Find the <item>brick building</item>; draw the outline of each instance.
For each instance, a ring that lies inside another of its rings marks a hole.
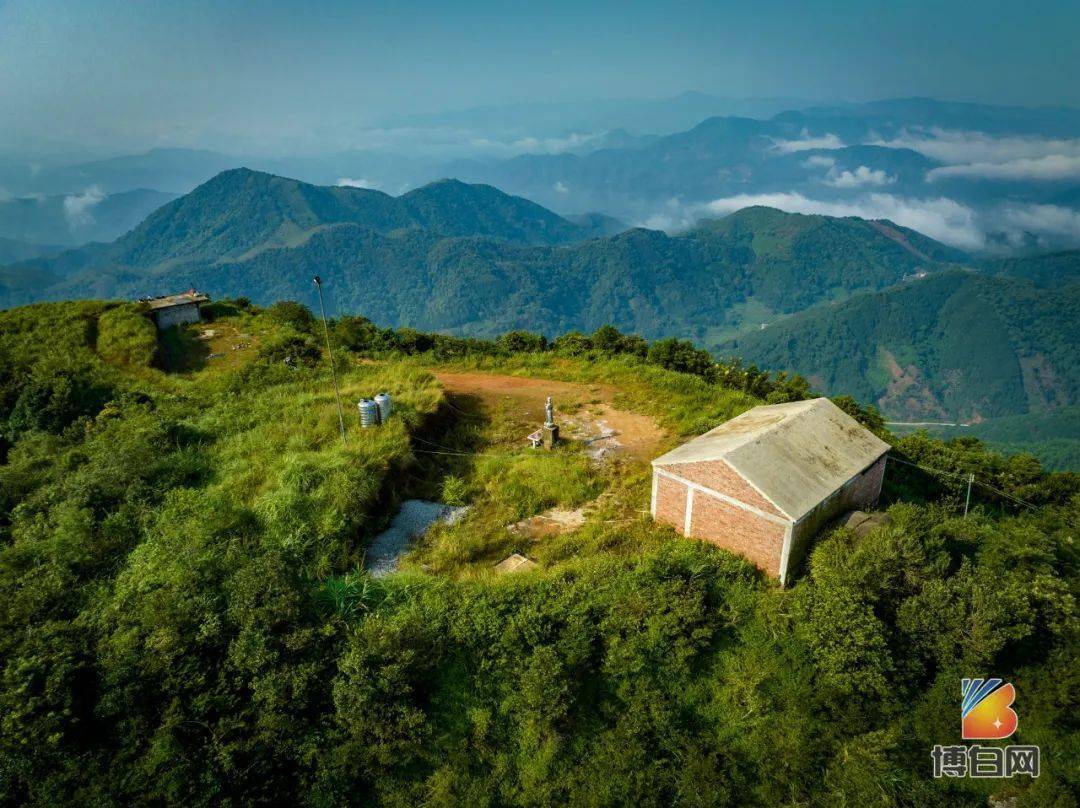
[[[807,401],[756,407],[652,461],[652,514],[655,519],[672,525],[683,535],[702,539],[741,554],[784,583],[802,560],[814,535],[828,521],[846,510],[864,507],[878,499],[889,446],[824,397]]]

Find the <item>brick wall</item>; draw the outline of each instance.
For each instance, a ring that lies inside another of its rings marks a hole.
[[[688,490],[685,484],[672,480],[663,476],[658,476],[656,483],[655,517],[656,521],[672,525],[680,534],[684,533],[685,512]]]
[[[785,525],[775,523],[763,517],[696,490],[694,497],[690,536],[705,540],[746,557],[771,575],[778,576],[786,529]]]
[[[863,508],[876,501],[880,494],[886,460],[884,456],[872,466],[845,486],[845,496],[849,509]]]
[[[865,471],[853,478],[839,490],[821,502],[809,513],[804,516],[794,527],[785,580],[789,579],[809,552],[812,541],[818,532],[831,520],[850,510],[865,508],[873,503],[880,494],[886,460],[883,457]]]
[[[777,508],[759,493],[723,460],[676,464],[665,468],[674,474],[743,502],[765,512],[784,517]]]

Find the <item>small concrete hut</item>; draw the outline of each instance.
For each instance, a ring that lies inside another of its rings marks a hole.
[[[210,301],[209,296],[193,289],[186,292],[172,295],[142,299],[147,304],[149,315],[159,330],[164,330],[174,325],[186,323],[198,323],[201,319],[201,305]]]
[[[814,535],[826,522],[845,511],[873,504],[880,493],[888,445],[824,397],[811,400],[756,407],[652,461],[652,515],[655,520],[667,523],[686,536],[705,540],[743,555],[785,584],[804,556]]]

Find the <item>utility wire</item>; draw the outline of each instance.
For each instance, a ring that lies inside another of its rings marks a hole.
[[[904,460],[888,454],[886,462],[897,462],[932,473],[940,474],[957,479],[964,483],[968,482],[970,476],[930,467]],[[1009,494],[971,475],[973,483],[989,490],[1003,497],[1033,510],[1038,510],[1037,506]]]

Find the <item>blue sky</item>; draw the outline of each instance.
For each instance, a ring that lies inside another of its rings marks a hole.
[[[916,95],[993,103],[1080,106],[1080,47],[1080,3],[928,2],[789,2],[785,0],[698,3],[460,3],[230,2],[0,0],[0,143],[45,137],[101,143],[121,134],[128,139],[194,141],[204,132],[247,135],[260,131],[373,123],[384,115],[513,102],[663,96],[694,89],[725,96],[771,96],[851,100]]]

